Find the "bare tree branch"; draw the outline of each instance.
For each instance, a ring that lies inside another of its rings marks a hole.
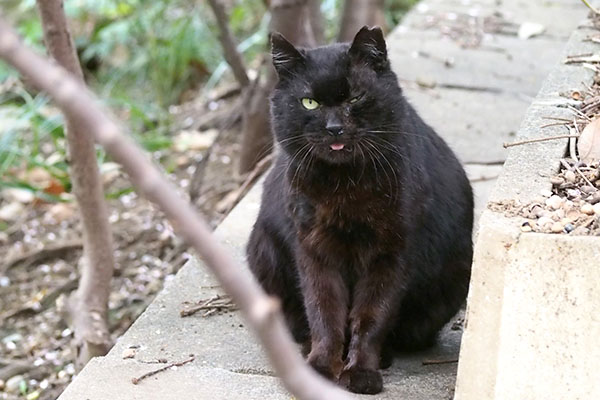
[[[78,365],[83,366],[93,357],[105,354],[111,346],[107,318],[108,301],[114,264],[112,239],[102,185],[96,160],[96,154],[93,139],[86,131],[88,127],[76,118],[72,118],[66,115],[66,135],[70,161],[70,173],[74,194],[78,204],[83,226],[84,261],[78,289],[70,299],[69,310],[78,347]],[[83,74],[68,27],[62,0],[38,0],[37,4],[41,15],[45,43],[50,55],[83,85]]]
[[[161,208],[183,238],[195,248],[226,290],[240,307],[245,317],[260,339],[276,371],[292,394],[300,399],[313,400],[350,400],[351,395],[325,380],[307,366],[303,360],[285,325],[277,299],[266,296],[248,269],[239,265],[231,258],[230,253],[214,240],[208,226],[185,200],[177,194],[177,188],[164,178],[142,150],[127,136],[123,135],[119,127],[107,114],[94,96],[79,80],[72,77],[63,69],[52,64],[23,45],[14,30],[0,17],[0,57],[53,97],[66,116],[83,125],[87,130],[128,173],[139,191]]]
[[[236,79],[242,88],[248,86],[250,82],[246,72],[243,59],[241,55],[237,50],[232,32],[229,28],[228,20],[229,20],[221,0],[207,0],[214,13],[220,33],[219,39],[224,52],[224,56],[232,71]]]

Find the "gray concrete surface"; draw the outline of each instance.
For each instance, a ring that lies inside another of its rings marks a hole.
[[[502,147],[503,142],[513,141],[528,107],[540,89],[542,82],[559,60],[568,37],[588,13],[579,0],[560,0],[538,1],[511,0],[427,0],[419,3],[400,26],[388,36],[388,48],[393,67],[399,78],[407,97],[427,122],[431,124],[456,152],[473,180],[477,218],[481,213],[496,179],[508,152]],[[469,33],[480,31],[492,15],[505,21],[500,33],[486,33],[481,36],[481,43],[473,48],[460,46]],[[515,35],[519,26],[526,22],[540,23],[546,31],[539,36],[524,40]],[[424,89],[423,83],[433,87]],[[448,26],[454,27],[448,34]],[[458,35],[452,39],[450,33]]]
[[[501,213],[485,210],[481,218],[479,235],[475,249],[473,270],[467,308],[466,327],[462,340],[455,400],[569,399],[576,400],[594,400],[600,398],[600,383],[598,371],[600,352],[597,342],[600,332],[600,322],[594,314],[600,306],[600,295],[596,268],[600,259],[600,238],[592,237],[522,233],[520,229],[522,218],[510,218]],[[568,141],[564,139],[516,147],[511,150],[502,173],[491,194],[491,201],[518,200],[525,204],[538,197],[541,190],[551,190],[549,178],[558,171],[560,158],[565,154]],[[592,79],[592,73],[581,66],[559,63],[545,81],[539,94],[530,107],[518,133],[519,140],[541,137],[540,126],[546,123],[545,116],[566,117],[573,115],[563,107],[566,99],[558,93],[579,87]],[[590,31],[579,29],[573,34],[562,56],[598,51],[598,45],[583,41]],[[564,134],[564,128],[552,127],[543,131],[548,136]]]
[[[557,63],[566,38],[587,12],[577,0],[535,2],[511,0],[464,0],[460,1],[424,0],[388,38],[390,57],[408,97],[427,121],[456,149],[474,183],[479,214],[505,158],[501,143],[514,137],[525,111],[551,66]],[[203,318],[199,317],[179,318],[180,303],[208,298],[221,290],[199,261],[191,260],[170,282],[106,357],[92,361],[61,396],[59,400],[132,399],[290,399],[278,383],[254,339],[237,312]],[[446,326],[436,347],[424,353],[402,356],[384,374],[385,391],[380,395],[365,398],[431,400],[452,398],[457,364],[421,365],[424,359],[448,360],[457,358],[462,332]],[[524,41],[505,33],[485,35],[481,48],[465,49],[443,36],[437,27],[425,28],[423,24],[445,10],[465,14],[479,13],[483,16],[499,12],[518,23],[532,20],[544,24],[548,30],[540,37]],[[244,261],[244,245],[258,210],[260,190],[259,184],[240,203],[217,230],[217,234],[240,262]],[[172,361],[184,360],[190,354],[196,355],[196,361],[173,371],[158,374],[136,385],[131,384],[131,378],[157,367],[141,362],[163,358]],[[135,359],[122,360],[122,352],[130,346],[140,346]],[[417,80],[437,83],[437,87],[425,89],[416,84]],[[453,68],[444,67],[444,58],[454,58]]]

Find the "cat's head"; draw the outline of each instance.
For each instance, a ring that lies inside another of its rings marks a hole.
[[[281,35],[276,33],[271,36],[273,63],[280,79],[271,97],[271,110],[274,132],[277,140],[288,154],[300,158],[314,157],[333,164],[362,161],[367,162],[371,157],[375,157],[387,132],[394,132],[402,110],[402,96],[396,77],[390,68],[384,37],[380,29],[363,27],[357,34],[352,43],[337,44],[313,49],[297,49]]]

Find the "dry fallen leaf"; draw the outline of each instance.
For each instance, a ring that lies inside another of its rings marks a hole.
[[[518,31],[518,37],[523,40],[526,40],[535,36],[542,34],[546,29],[544,25],[538,23],[530,22],[526,22],[521,24]]]
[[[596,118],[585,127],[578,140],[577,147],[580,158],[587,164],[590,164],[595,161],[600,160],[600,118]]]
[[[43,218],[45,222],[49,223],[50,222],[60,223],[71,218],[75,215],[76,207],[75,203],[57,203],[50,206],[45,214]]]

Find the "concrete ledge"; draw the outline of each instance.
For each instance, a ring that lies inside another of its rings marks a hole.
[[[600,383],[598,372],[600,364],[600,348],[597,341],[600,336],[598,269],[600,261],[600,238],[542,234],[521,232],[519,220],[486,209],[480,221],[479,237],[475,249],[473,271],[468,301],[466,326],[462,341],[455,400],[509,400],[520,399],[535,400],[560,399],[571,400],[600,398]],[[518,199],[523,203],[529,202],[544,189],[552,189],[548,178],[559,170],[559,159],[565,155],[567,140],[558,140],[517,147],[510,151],[503,172],[490,196],[492,201]],[[580,66],[568,66],[561,63],[546,80],[538,96],[529,109],[518,135],[519,139],[564,134],[564,128],[539,129],[546,123],[545,116],[572,116],[567,110],[556,107],[567,100],[559,96],[558,92],[578,88],[592,77],[592,73]],[[577,29],[568,43],[565,54],[580,54],[599,50],[597,46],[583,41],[587,32]]]
[[[135,399],[180,400],[186,398],[213,400],[243,399],[248,400],[276,399],[289,400],[290,396],[279,383],[255,338],[247,329],[239,312],[232,312],[207,318],[196,316],[181,318],[179,314],[183,301],[195,301],[223,293],[216,281],[200,261],[193,259],[182,268],[174,279],[168,283],[154,301],[117,343],[107,356],[91,361],[61,396],[59,400],[126,400]],[[398,358],[390,369],[383,371],[385,391],[376,398],[388,399],[408,398],[418,400],[447,399],[452,397],[457,365],[453,363],[434,365],[423,365],[422,360],[457,360],[462,330],[451,330],[452,322],[442,331],[437,346],[427,351]],[[241,265],[245,265],[245,244],[258,210],[263,182],[259,182],[215,231]],[[136,385],[131,384],[131,379],[161,366],[156,364],[147,364],[143,362],[166,358],[169,362],[185,360],[191,354],[195,354],[195,361],[172,371],[162,372]],[[123,351],[131,346],[140,346],[134,359],[122,359]],[[243,266],[239,273],[249,273]],[[355,396],[368,399],[373,396]]]

